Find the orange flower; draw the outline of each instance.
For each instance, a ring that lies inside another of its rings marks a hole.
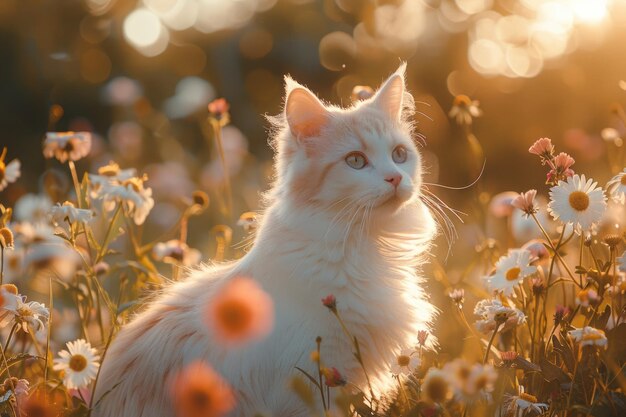
[[[58,396],[39,390],[23,400],[19,402],[19,410],[21,416],[36,417],[61,417],[62,414],[60,402],[61,398],[55,398]]]
[[[237,277],[226,283],[210,301],[206,309],[205,316],[207,323],[216,336],[224,343],[230,343],[239,344],[264,337],[271,331],[274,318],[273,303],[268,294],[264,292],[254,280],[242,277]]]
[[[225,380],[209,366],[202,362],[198,361],[189,365],[176,377],[172,386],[172,393],[174,405],[177,417],[216,417],[224,415],[232,410],[235,405],[235,398],[232,390]]]

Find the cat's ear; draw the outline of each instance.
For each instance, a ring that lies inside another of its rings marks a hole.
[[[327,124],[329,117],[329,113],[319,99],[310,91],[306,88],[298,84],[290,78],[286,76],[286,80],[287,97],[285,105],[285,114],[287,122],[292,133],[296,138],[305,139],[303,138],[318,136],[322,128]]]
[[[402,115],[402,110],[404,105],[403,101],[405,98],[405,77],[406,63],[402,63],[395,73],[390,76],[381,86],[374,97],[374,102],[377,107],[385,113],[393,120],[400,120]]]

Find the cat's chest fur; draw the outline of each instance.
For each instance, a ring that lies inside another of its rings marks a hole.
[[[338,310],[349,331],[358,339],[368,370],[373,378],[383,384],[389,375],[389,368],[399,350],[414,344],[417,329],[425,327],[432,314],[432,307],[424,299],[414,263],[406,260],[416,256],[421,248],[418,244],[406,249],[410,253],[393,253],[393,247],[385,248],[385,243],[365,232],[366,225],[355,224],[353,230],[337,229],[316,219],[299,227],[273,230],[265,235],[261,234],[260,240],[238,267],[242,273],[252,275],[275,300],[276,320],[271,344],[278,340],[286,352],[292,350],[292,366],[311,367],[307,354],[315,348],[315,338],[321,335],[326,366],[336,366],[357,384],[363,381],[363,374],[353,357],[353,344],[342,330],[337,320],[322,304],[321,299],[331,293],[338,301]],[[300,341],[295,347],[292,342],[295,338]]]

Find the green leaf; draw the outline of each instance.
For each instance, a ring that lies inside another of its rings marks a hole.
[[[549,381],[555,380],[555,379],[562,383],[566,383],[572,381],[568,374],[564,372],[561,368],[544,358],[540,359],[540,365],[544,378]]]
[[[297,366],[294,367],[303,374],[319,389],[321,389],[321,387],[317,381],[307,372],[301,368]]]

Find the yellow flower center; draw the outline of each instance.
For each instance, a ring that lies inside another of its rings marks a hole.
[[[71,139],[69,140],[68,140],[63,148],[64,151],[68,153],[72,152],[74,149],[74,144],[73,144]]]
[[[466,95],[457,95],[454,100],[454,101],[453,105],[460,106],[469,106],[471,103],[471,99]]]
[[[572,208],[578,211],[582,211],[586,210],[589,206],[590,202],[589,196],[585,192],[579,191],[573,191],[569,196],[569,203]]]
[[[529,402],[537,403],[537,399],[535,396],[525,393],[520,393],[519,398]]]
[[[506,272],[505,276],[508,281],[513,281],[517,280],[521,272],[521,269],[518,267],[515,267],[511,268]]]
[[[26,306],[22,306],[17,309],[19,316],[24,317],[32,317],[33,315],[33,311],[29,308]]]
[[[76,372],[80,372],[84,370],[87,366],[87,360],[84,355],[76,354],[72,355],[69,361],[69,368]]]
[[[406,355],[399,355],[397,358],[397,362],[399,366],[404,367],[408,367],[410,363],[410,357]]]

